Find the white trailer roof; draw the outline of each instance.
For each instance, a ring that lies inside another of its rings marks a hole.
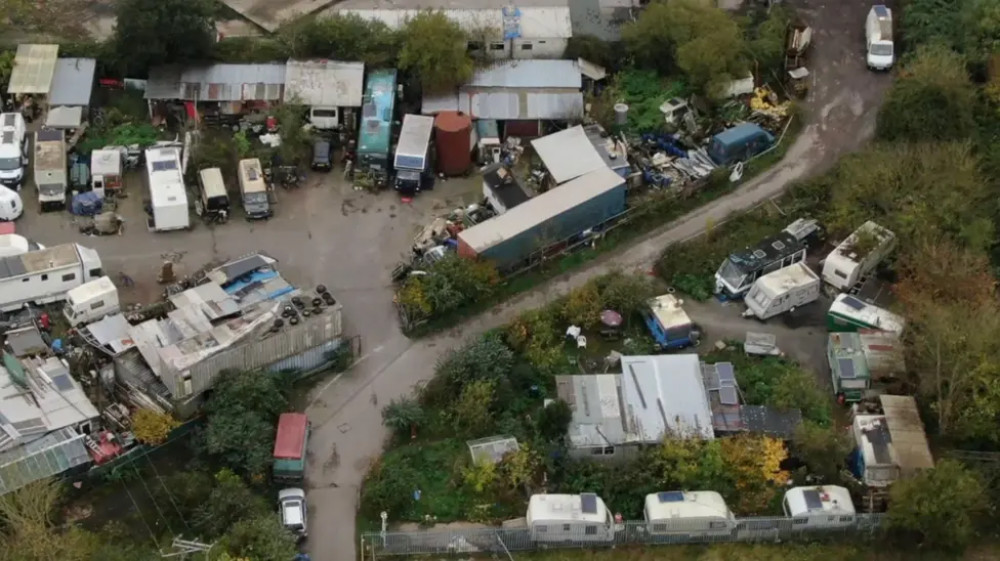
[[[85,283],[68,291],[67,296],[68,300],[75,303],[84,302],[110,294],[118,292],[110,277],[104,276],[98,279]]]
[[[75,244],[64,244],[21,254],[0,258],[0,279],[18,277],[27,274],[32,274],[65,267],[80,262],[80,256],[78,252],[87,249]]]
[[[117,150],[94,150],[91,154],[91,174],[94,176],[114,176],[121,175],[121,153]]]
[[[804,263],[800,262],[764,275],[756,281],[759,287],[768,297],[773,298],[781,295],[793,289],[819,282],[819,277]]]
[[[893,232],[872,221],[867,221],[839,244],[826,258],[830,265],[839,266],[843,270],[850,270],[849,264],[859,264],[867,257],[867,253],[861,256],[854,249],[859,237],[867,234],[875,237],[876,245],[869,250],[869,254],[878,247],[894,242],[895,236]],[[825,270],[828,265],[824,265]]]
[[[861,301],[857,297],[845,294],[839,294],[835,299],[830,308],[829,313],[836,314],[847,318],[851,318],[880,330],[901,334],[905,325],[905,320],[900,316],[877,306]]]
[[[187,197],[180,166],[180,157],[178,148],[159,148],[146,150],[146,160],[151,200],[154,208],[161,208],[180,205],[187,206]]]
[[[530,497],[528,509],[528,518],[530,522],[547,521],[565,521],[604,522],[607,518],[608,511],[604,502],[601,498],[591,493],[581,494],[535,494]]]
[[[683,310],[681,301],[672,294],[666,294],[647,300],[647,305],[654,316],[663,328],[668,330],[673,328],[686,326],[692,323],[687,313]]]
[[[530,199],[500,215],[480,223],[459,233],[459,238],[471,247],[476,253],[480,253],[496,245],[509,238],[531,229],[547,220],[617,187],[625,183],[623,178],[602,164],[601,168],[584,175]]]
[[[285,79],[284,102],[295,101],[308,106],[321,107],[360,107],[362,103],[364,84],[364,64],[360,62],[342,62],[327,60],[288,60],[285,69]]]
[[[645,499],[645,510],[648,523],[659,520],[669,520],[697,518],[715,518],[734,519],[733,514],[720,494],[714,491],[673,491],[648,494]]]
[[[855,515],[855,508],[849,492],[845,487],[828,485],[826,486],[795,487],[788,490],[785,495],[789,516],[796,517],[806,515]]]
[[[7,90],[7,94],[48,94],[50,89],[55,71],[59,47],[58,45],[36,44],[22,44],[18,47]]]
[[[394,166],[400,166],[400,156],[409,156],[422,158],[426,157],[427,150],[434,125],[434,117],[422,115],[406,114],[404,116],[399,138],[395,153]]]

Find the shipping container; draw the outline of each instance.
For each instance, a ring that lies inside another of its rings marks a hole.
[[[472,137],[472,122],[470,117],[464,113],[453,111],[446,111],[438,114],[435,119],[435,133],[437,156],[437,171],[447,176],[456,176],[465,174],[471,165]]]
[[[493,261],[501,270],[510,269],[533,253],[600,225],[625,211],[625,180],[608,168],[600,168],[535,197],[499,215],[459,233],[458,254],[467,257],[479,257]]]

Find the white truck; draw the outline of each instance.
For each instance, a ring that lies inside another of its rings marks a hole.
[[[868,68],[872,70],[890,70],[894,63],[894,49],[892,27],[892,14],[891,9],[884,5],[874,5],[869,12],[866,21],[866,60]]]
[[[181,168],[179,149],[171,147],[146,149],[146,182],[150,193],[151,209],[150,230],[160,232],[190,228],[189,205]]]
[[[859,282],[893,251],[896,244],[895,233],[869,220],[837,246],[825,259],[822,271],[822,281],[839,291],[849,289]]]
[[[67,292],[87,282],[104,276],[100,257],[95,250],[76,244],[65,244],[52,247],[0,258],[0,311],[7,312],[16,310],[28,305],[42,305],[65,300]]]
[[[0,117],[0,184],[14,191],[19,191],[24,181],[25,167],[28,162],[28,142],[24,117],[19,113],[2,113]]]
[[[38,190],[38,200],[42,211],[65,208],[68,183],[67,161],[65,135],[65,131],[55,129],[43,128],[35,133],[34,161],[33,166],[34,180]]]
[[[761,320],[765,320],[785,312],[792,311],[798,307],[816,301],[820,294],[821,283],[819,278],[803,261],[790,266],[782,268],[764,275],[757,279],[744,299],[747,309],[744,313],[744,317],[755,317]]]
[[[70,324],[75,327],[96,321],[108,315],[115,314],[120,311],[120,305],[117,288],[108,276],[104,276],[97,279],[90,281],[66,292],[66,301],[63,312]]]
[[[396,172],[395,189],[404,194],[410,195],[418,193],[423,186],[425,174],[429,171],[429,147],[434,125],[434,118],[422,115],[405,114],[394,156],[394,167]]]

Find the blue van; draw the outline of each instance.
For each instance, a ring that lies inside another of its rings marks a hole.
[[[719,133],[713,137],[708,149],[708,155],[718,166],[724,166],[747,160],[771,147],[774,143],[774,136],[754,123],[744,123]]]

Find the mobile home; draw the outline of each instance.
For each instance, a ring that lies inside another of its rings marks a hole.
[[[823,265],[822,280],[837,290],[845,290],[852,287],[860,281],[891,253],[896,244],[896,237],[894,233],[869,220],[844,240],[828,255]]]
[[[709,535],[729,535],[736,526],[735,517],[720,494],[714,491],[673,491],[648,494],[645,499],[644,517],[650,536],[665,536],[695,534],[700,536]]]
[[[845,402],[856,402],[877,392],[872,391],[873,383],[893,379],[902,374],[906,370],[898,335],[891,332],[872,330],[861,330],[855,333],[851,332],[830,333],[828,344],[828,360],[830,367],[834,393],[843,397]]]
[[[765,239],[754,248],[732,253],[724,261],[715,274],[716,286],[715,291],[721,298],[739,298],[748,291],[757,279],[768,273],[803,261],[806,255],[806,246],[800,239],[786,230],[776,236]]]
[[[820,295],[820,279],[803,261],[764,275],[757,280],[744,299],[747,309],[743,316],[752,316],[761,320],[765,320],[785,312],[794,310],[798,307],[815,301]]]
[[[12,311],[29,304],[42,305],[65,300],[67,292],[91,280],[97,279],[103,276],[102,263],[96,251],[76,244],[65,244],[17,255],[0,258],[0,311]]]
[[[64,309],[64,315],[73,327],[96,321],[108,315],[115,314],[121,311],[117,289],[109,277],[104,276],[67,291]]]
[[[861,329],[868,329],[885,331],[901,335],[905,326],[905,320],[901,317],[880,307],[862,301],[856,297],[845,294],[841,294],[836,297],[827,314],[827,326],[830,332],[852,332]]]
[[[794,487],[788,490],[785,494],[782,504],[785,515],[793,519],[793,525],[795,529],[829,528],[841,526],[850,526],[854,524],[856,511],[849,491],[844,487],[828,485],[824,486]]]
[[[186,188],[182,177],[179,148],[154,148],[146,150],[147,184],[150,194],[152,213],[150,229],[159,232],[190,228],[189,208]]]
[[[683,301],[670,294],[665,294],[649,300],[642,314],[645,322],[655,342],[656,350],[661,351],[684,348],[698,344],[701,334],[682,307]]]
[[[394,158],[394,166],[396,174],[395,183],[395,189],[404,194],[414,194],[420,191],[425,185],[430,168],[429,163],[430,141],[434,126],[434,118],[429,116],[406,114],[404,118]]]
[[[602,499],[592,492],[577,495],[561,494],[537,494],[530,497],[526,520],[532,540],[536,542],[606,542],[612,540],[614,535],[614,525],[612,515]]]

